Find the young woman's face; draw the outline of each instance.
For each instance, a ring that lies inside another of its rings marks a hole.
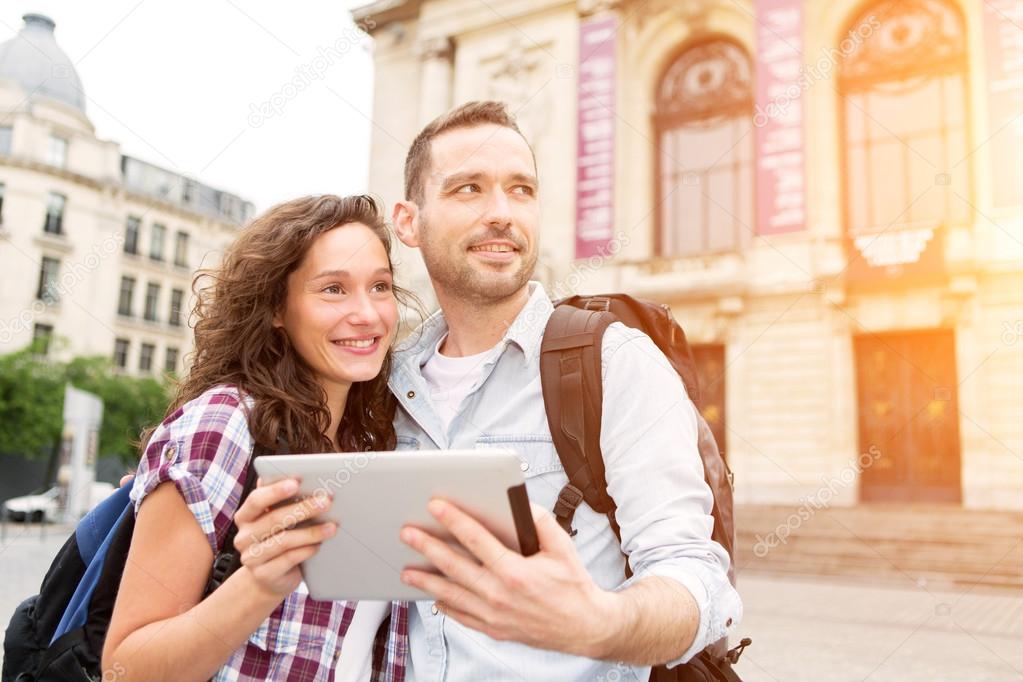
[[[333,389],[372,379],[378,375],[396,329],[398,314],[387,253],[381,241],[370,228],[360,223],[350,223],[324,233],[316,238],[298,268],[289,275],[284,310],[275,319],[275,325],[283,327],[296,351],[315,372],[329,395]]]

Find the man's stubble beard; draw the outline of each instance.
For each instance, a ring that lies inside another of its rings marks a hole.
[[[514,296],[528,283],[534,272],[538,257],[536,249],[531,253],[520,250],[521,267],[512,274],[503,273],[498,277],[488,276],[497,273],[483,273],[471,267],[466,250],[459,250],[449,254],[444,245],[432,241],[432,231],[426,217],[421,214],[420,249],[429,274],[435,288],[442,290],[449,296],[472,303],[484,305],[499,303]]]

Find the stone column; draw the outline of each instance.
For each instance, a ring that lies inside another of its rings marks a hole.
[[[419,115],[419,125],[423,126],[452,107],[454,43],[449,37],[439,37],[425,41],[420,48],[421,73]]]

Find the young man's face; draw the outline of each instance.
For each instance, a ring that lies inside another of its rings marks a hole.
[[[434,138],[431,145],[431,166],[424,180],[423,199],[419,208],[418,241],[427,267],[436,288],[451,297],[483,303],[497,302],[513,296],[525,286],[532,275],[537,260],[539,219],[538,186],[532,152],[520,134],[506,127],[487,124],[474,127],[450,130]]]

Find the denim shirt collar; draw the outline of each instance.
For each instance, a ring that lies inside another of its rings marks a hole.
[[[540,346],[547,321],[553,311],[553,304],[539,281],[529,281],[529,298],[495,349],[500,348],[493,360],[499,359],[509,344],[514,344],[522,351],[524,365],[539,357]],[[395,369],[400,369],[412,376],[421,375],[421,368],[435,351],[440,340],[449,330],[442,310],[438,310],[426,320],[402,342],[396,348],[394,354]]]

